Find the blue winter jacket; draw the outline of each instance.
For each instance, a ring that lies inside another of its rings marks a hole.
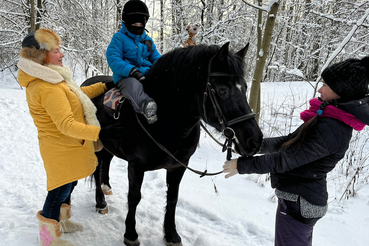
[[[146,31],[141,35],[136,35],[129,32],[123,22],[122,27],[119,32],[115,33],[107,49],[106,53],[107,61],[113,73],[113,81],[116,83],[124,77],[128,77],[131,70],[135,67],[144,75],[147,73],[152,66],[161,56],[157,50],[152,38],[146,35]],[[151,53],[147,44],[152,44]]]

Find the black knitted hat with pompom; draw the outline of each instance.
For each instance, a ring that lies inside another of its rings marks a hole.
[[[364,98],[365,96],[369,94],[369,57],[366,57],[362,59],[348,59],[344,61],[334,64],[324,69],[321,75],[324,81],[334,92],[340,96],[342,101],[347,101]]]

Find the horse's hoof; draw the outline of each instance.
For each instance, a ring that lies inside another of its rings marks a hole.
[[[140,241],[137,239],[134,241],[132,241],[124,237],[124,244],[130,246],[138,246],[140,245]]]
[[[165,240],[165,244],[168,246],[182,246],[182,243],[180,242],[176,243],[172,242],[166,242]]]
[[[112,190],[103,190],[104,195],[113,195]]]
[[[112,190],[108,185],[103,184],[102,186],[102,190],[105,196],[106,195],[113,195]]]
[[[175,230],[174,232],[168,233],[166,235],[163,239],[165,243],[165,245],[170,246],[182,246],[181,238]]]
[[[97,212],[103,215],[108,213],[108,206],[104,207],[106,208],[96,208],[96,212]]]

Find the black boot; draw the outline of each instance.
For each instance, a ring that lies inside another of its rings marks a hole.
[[[147,102],[143,109],[143,114],[147,120],[149,124],[152,124],[156,122],[157,121],[157,117],[156,113],[157,109],[157,103],[156,105],[155,101],[150,101],[148,102]]]

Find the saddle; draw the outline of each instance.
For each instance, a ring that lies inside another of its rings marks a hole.
[[[105,112],[110,116],[117,120],[120,116],[120,109],[125,99],[121,93],[120,92],[118,88],[114,87],[106,92],[104,96],[104,99],[103,103]]]

